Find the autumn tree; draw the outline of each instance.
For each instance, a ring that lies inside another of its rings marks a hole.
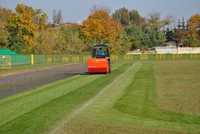
[[[197,15],[193,15],[190,19],[188,23],[189,28],[188,26],[189,31],[188,35],[192,41],[191,47],[192,46],[199,46],[200,42],[200,14],[195,14]]]
[[[52,28],[48,28],[44,30],[39,31],[41,32],[36,32],[35,37],[34,43],[35,43],[34,53],[37,54],[46,54],[50,55],[55,54],[56,48],[57,48],[56,45],[56,41],[58,37],[58,30],[56,30]]]
[[[0,24],[1,26],[6,24],[12,14],[13,14],[11,10],[5,8],[0,6]]]
[[[112,44],[114,44],[119,38],[121,31],[122,33],[122,29],[121,25],[110,16],[107,10],[103,9],[97,9],[93,11],[92,11],[89,17],[84,21],[83,20],[81,31],[82,31],[82,35],[84,39],[87,43],[95,43],[106,42]]]
[[[0,45],[1,49],[3,47],[7,47],[7,41],[8,33],[6,29],[5,28],[6,25],[8,21],[12,15],[13,14],[11,10],[1,7],[0,8]]]
[[[9,48],[21,53],[30,53],[32,52],[34,47],[33,45],[33,41],[35,34],[36,29],[37,31],[37,25],[33,23],[34,9],[23,4],[18,4],[16,8],[16,14],[13,15],[10,19],[7,25],[7,29],[9,33],[8,42],[8,46]]]
[[[72,26],[66,27],[62,26],[59,30],[58,37],[56,41],[56,48],[57,46],[56,50],[59,52],[57,53],[64,54],[79,54],[83,52],[84,50],[84,46],[82,40],[80,38],[80,29],[78,25],[76,26]]]
[[[39,31],[44,30],[47,25],[47,14],[40,9],[34,9],[31,7],[27,6],[23,4],[18,4],[16,7],[16,12],[12,14],[12,16],[8,21],[6,28],[9,34],[8,39],[8,48],[9,48],[16,51],[20,53],[26,53],[24,54],[34,53],[35,51],[36,44],[34,43],[35,39],[36,32]]]

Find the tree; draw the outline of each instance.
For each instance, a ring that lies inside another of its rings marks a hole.
[[[174,30],[172,29],[167,28],[167,30],[165,32],[166,37],[166,41],[170,42],[171,41],[176,41],[176,34]]]
[[[60,9],[59,11],[53,10],[53,23],[54,25],[58,25],[62,24],[63,21],[62,12]]]
[[[47,13],[46,13],[40,9],[36,9],[34,10],[33,19],[33,23],[37,25],[37,29],[39,30],[43,30],[47,27],[48,19]]]
[[[173,21],[171,17],[170,16],[163,19],[160,18],[160,14],[158,13],[152,13],[148,16],[150,17],[147,19],[147,27],[148,27],[153,30],[158,31],[159,31],[167,25],[168,25]]]
[[[144,37],[144,33],[141,27],[138,27],[134,25],[131,25],[127,27],[126,26],[125,30],[127,38],[127,42],[130,46],[130,49],[133,50],[139,48],[143,48],[147,45],[142,43],[144,42],[142,42]]]
[[[11,10],[1,7],[0,8],[0,45],[1,49],[3,47],[7,47],[7,43],[8,33],[5,28],[6,25],[9,19],[12,15],[13,14]]]
[[[143,28],[132,25],[130,26],[125,28],[125,30],[127,34],[128,40],[129,38],[129,43],[131,46],[131,50],[139,48],[143,50],[146,49],[151,48],[155,46],[159,46],[161,44],[165,41],[165,34],[163,32],[159,32],[148,28],[143,29]]]
[[[137,10],[133,10],[129,11],[127,8],[123,7],[123,8],[118,9],[112,14],[113,18],[119,22],[124,26],[127,26],[131,24],[132,25],[142,26],[143,25],[145,21],[143,17],[142,18]]]
[[[53,19],[53,24],[56,25],[57,23],[57,12],[54,8],[53,12],[52,21]]]
[[[137,10],[131,10],[129,13],[130,24],[131,24],[135,25],[140,26],[144,25],[145,21],[143,17],[142,18]]]
[[[0,48],[6,47],[7,43],[7,39],[8,35],[7,31],[5,30],[3,26],[0,26]]]
[[[59,53],[60,51],[63,55],[64,53],[67,54],[79,54],[84,51],[84,46],[82,41],[79,37],[81,36],[79,35],[80,31],[79,26],[73,27],[61,27],[59,30],[58,37],[56,41],[56,46],[58,50]]]
[[[118,9],[114,12],[112,16],[113,16],[113,18],[119,22],[124,26],[125,26],[129,25],[130,21],[129,10],[124,7],[119,9]]]
[[[103,9],[93,10],[92,12],[88,18],[84,21],[83,21],[81,29],[82,33],[82,36],[85,41],[85,42],[90,43],[98,43],[105,42],[113,44],[118,40],[121,32],[122,32],[122,28],[121,25],[110,16],[107,10]]]
[[[158,13],[151,13],[147,21],[146,25],[144,29],[145,30],[145,34],[148,38],[149,43],[149,47],[152,47],[162,45],[166,40],[166,38],[164,30],[163,30],[165,26],[170,24],[172,21],[171,17],[166,17],[168,18],[162,19],[160,18],[160,14]]]
[[[192,42],[191,46],[196,47],[194,46],[199,46],[200,44],[200,14],[196,14],[192,16],[190,17],[192,18],[190,18],[188,23],[189,27],[189,31],[188,36],[190,36],[192,41]]]
[[[6,28],[9,34],[8,41],[8,48],[12,49],[20,53],[32,53],[34,48],[33,44],[34,44],[33,42],[37,26],[33,22],[34,11],[32,7],[29,7],[23,4],[18,4],[16,8],[16,14],[13,14],[11,18],[9,20]]]
[[[35,46],[36,46],[34,50],[35,50],[34,53],[37,54],[46,54],[50,55],[53,54],[53,50],[56,48],[55,45],[56,36],[57,32],[55,30],[48,28],[45,30],[43,30],[39,32],[37,32],[35,36],[36,36],[35,41],[34,39]],[[49,38],[50,37],[52,38]]]

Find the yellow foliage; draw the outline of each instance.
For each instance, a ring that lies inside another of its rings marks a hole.
[[[93,42],[97,43],[102,42],[106,42],[110,43],[114,42],[118,39],[120,34],[122,31],[122,26],[110,16],[107,10],[103,9],[99,9],[92,12],[88,18],[83,22],[81,30],[83,34],[84,38],[87,42]]]
[[[33,23],[33,19],[34,11],[32,7],[28,7],[28,6],[22,4],[18,4],[16,8],[16,14],[13,14],[10,20],[10,24],[13,25],[17,26],[16,27],[15,29],[18,37],[22,39],[24,45],[23,50],[20,50],[24,53],[32,53],[33,49],[34,49],[34,45],[33,41],[35,36],[35,33],[37,29],[37,25]]]
[[[189,23],[189,28],[190,34],[193,38],[198,39],[200,40],[200,35],[198,33],[199,28],[198,30],[199,27],[200,29],[200,14],[195,14],[197,15],[194,15],[190,18]]]

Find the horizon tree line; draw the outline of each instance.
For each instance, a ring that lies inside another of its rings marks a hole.
[[[40,9],[35,9],[29,6],[22,4],[17,4],[15,11],[1,7],[0,8],[0,48],[8,48],[22,54],[77,54],[88,53],[93,44],[101,42],[109,44],[113,53],[120,54],[124,54],[132,50],[137,49],[146,50],[153,47],[162,45],[168,41],[175,41],[178,45],[194,47],[200,46],[200,14],[192,15],[188,22],[184,19],[178,21],[174,28],[169,28],[173,21],[171,17],[167,17],[162,20],[159,13],[153,13],[146,17],[141,16],[137,10],[130,10],[124,7],[118,9],[111,13],[105,8],[97,8],[93,9],[88,17],[81,24],[73,23],[68,24],[63,22],[62,11],[60,10],[53,10],[52,24],[49,24],[48,19],[48,14]]]

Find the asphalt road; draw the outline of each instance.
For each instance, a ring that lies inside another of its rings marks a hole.
[[[0,78],[0,99],[19,93],[24,92],[28,90],[33,90],[38,87],[55,81],[63,79],[68,77],[86,72],[86,68],[84,65],[80,64],[72,64],[70,65],[64,65],[51,67],[47,69],[35,70],[30,71],[6,76]]]

